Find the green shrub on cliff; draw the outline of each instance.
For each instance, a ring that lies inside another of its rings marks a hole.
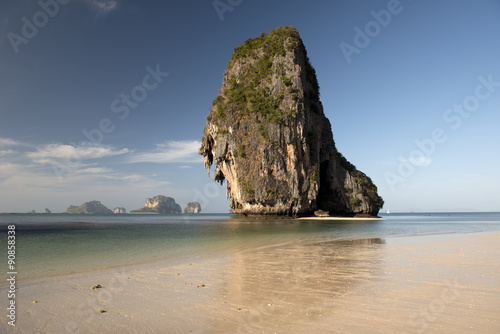
[[[224,119],[226,115],[239,112],[245,114],[257,113],[264,119],[269,122],[284,125],[286,120],[290,120],[290,115],[285,115],[279,106],[285,98],[283,92],[276,97],[270,94],[269,88],[263,82],[271,83],[271,76],[275,72],[280,75],[284,75],[284,66],[277,62],[275,67],[273,61],[277,55],[285,56],[287,51],[299,44],[303,46],[296,28],[290,27],[279,27],[266,34],[262,33],[259,37],[247,40],[244,44],[236,48],[228,66],[230,67],[238,60],[247,57],[256,60],[247,67],[237,79],[234,75],[228,79],[228,88],[220,94],[225,94],[226,100],[219,95],[214,101],[213,105],[217,111],[215,121]],[[291,79],[283,76],[283,81],[293,101],[298,101],[297,89],[293,87]],[[314,89],[318,91],[316,75],[306,56],[307,62],[306,66],[309,80]]]
[[[311,175],[311,181],[316,182],[318,181],[318,173],[317,166],[313,166],[312,168]]]
[[[383,207],[384,201],[382,197],[378,195],[378,190],[376,186],[373,182],[370,177],[360,171],[355,169],[353,172],[356,180],[359,184],[363,190],[363,196],[367,197],[371,203],[375,206],[379,207]]]
[[[361,204],[361,200],[358,198],[354,198],[350,200],[350,202],[351,206],[355,207],[359,207]]]
[[[286,56],[286,50],[292,50],[295,42],[300,41],[300,36],[298,32],[294,27],[287,26],[285,27],[279,27],[271,31],[267,34],[263,33],[257,38],[249,38],[241,45],[234,49],[234,53],[230,61],[229,66],[231,66],[234,62],[243,57],[248,57],[254,55],[255,50],[263,48],[265,55],[276,55]],[[285,47],[285,41],[290,38],[289,44]]]

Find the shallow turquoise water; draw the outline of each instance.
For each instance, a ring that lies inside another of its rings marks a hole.
[[[240,251],[264,246],[289,242],[346,239],[376,238],[443,233],[462,233],[500,231],[500,213],[421,213],[417,214],[398,214],[382,215],[385,220],[377,221],[334,221],[278,220],[271,221],[245,220],[225,214],[221,215],[206,214],[198,215],[110,215],[103,216],[83,215],[49,214],[23,215],[0,215],[0,228],[2,232],[0,248],[5,250],[2,255],[7,273],[7,226],[13,223],[16,227],[16,267],[19,279],[48,276],[162,259],[188,259]]]

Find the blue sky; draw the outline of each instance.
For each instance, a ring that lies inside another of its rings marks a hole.
[[[500,120],[500,2],[491,0],[471,1],[392,0],[388,1],[263,1],[231,0],[209,1],[51,0],[31,1],[6,0],[0,3],[0,211],[19,212],[49,208],[55,212],[65,211],[69,205],[96,199],[109,207],[124,206],[129,210],[141,207],[145,198],[160,194],[174,197],[182,207],[191,201],[200,201],[205,212],[226,212],[229,208],[224,189],[209,178],[197,151],[211,103],[221,86],[223,75],[234,48],[248,39],[282,25],[294,25],[299,31],[318,75],[325,112],[331,122],[337,147],[350,161],[374,180],[391,211],[500,211],[500,165],[498,124]]]

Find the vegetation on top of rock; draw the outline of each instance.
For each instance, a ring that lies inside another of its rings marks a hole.
[[[351,171],[355,171],[356,169],[356,167],[345,158],[341,153],[337,151],[337,155],[339,159],[341,166],[345,168],[346,170]]]
[[[319,100],[319,86],[316,76],[316,72],[310,63],[307,53],[297,30],[293,27],[280,27],[270,31],[268,34],[262,33],[258,38],[250,39],[236,49],[227,67],[235,66],[237,62],[242,62],[244,66],[242,73],[238,76],[226,73],[226,86],[212,103],[214,108],[208,117],[208,121],[224,120],[228,114],[241,113],[248,115],[257,113],[260,117],[256,118],[257,122],[264,120],[268,122],[284,125],[294,116],[295,109],[291,108],[290,112],[284,112],[281,105],[287,94],[295,102],[299,102],[298,91],[289,77],[284,76],[286,71],[282,63],[274,63],[277,56],[286,57],[288,52],[293,52],[297,48],[301,48],[306,56],[306,76],[312,88],[308,93],[312,99]],[[272,94],[269,88],[273,75],[284,77],[283,82],[286,88],[278,95]],[[315,105],[312,109],[319,110]]]
[[[234,62],[244,57],[258,57],[257,53],[259,49],[263,49],[264,53],[264,56],[277,55],[285,56],[287,50],[293,50],[295,43],[302,43],[298,31],[293,26],[287,26],[283,27],[279,27],[270,31],[268,34],[262,33],[258,38],[249,38],[241,45],[234,49],[234,52],[228,65],[230,68]],[[286,41],[289,43],[285,46]]]
[[[66,213],[71,214],[112,214],[113,212],[109,209],[106,206],[102,205],[100,201],[89,201],[91,202],[86,202],[79,206],[78,207],[74,205],[70,205],[66,212]]]

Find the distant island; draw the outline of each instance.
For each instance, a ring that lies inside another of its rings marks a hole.
[[[95,201],[86,202],[79,206],[71,205],[68,208],[65,213],[70,214],[112,214],[113,212],[105,206],[99,201],[93,200]]]
[[[197,214],[201,213],[201,207],[200,203],[196,202],[191,202],[189,203],[188,203],[184,210],[183,214]]]
[[[355,167],[335,147],[330,123],[324,113],[316,73],[310,62],[304,45],[297,30],[293,27],[280,27],[247,41],[235,49],[227,68],[219,94],[215,98],[204,130],[200,152],[208,169],[215,164],[214,180],[222,185],[227,180],[227,192],[232,212],[239,214],[270,215],[310,215],[318,211],[341,216],[376,216],[384,202],[377,192],[377,188],[370,178]]]
[[[147,198],[145,201],[145,206],[137,210],[133,210],[129,213],[151,213],[174,214],[178,214],[182,213],[180,205],[176,203],[174,198],[161,195],[158,195],[151,198]]]
[[[113,209],[113,213],[118,214],[123,214],[127,213],[126,209],[123,207],[117,207]]]
[[[137,210],[133,210],[129,213],[142,213],[165,214],[179,214],[183,213],[188,214],[199,214],[201,211],[201,205],[197,202],[192,202],[188,203],[183,212],[180,205],[176,203],[174,198],[161,195],[158,195],[151,198],[146,198],[144,207]],[[126,208],[122,207],[115,207],[112,211],[98,200],[85,202],[78,206],[71,204],[63,214],[127,214]],[[45,214],[52,214],[51,210],[47,208],[42,212]],[[37,214],[34,209],[26,214]],[[0,212],[0,214],[13,214],[15,213]]]

